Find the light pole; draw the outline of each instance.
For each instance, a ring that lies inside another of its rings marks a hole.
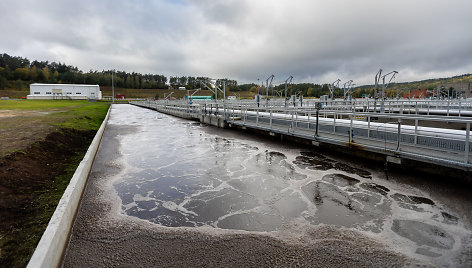
[[[260,94],[259,91],[259,85],[258,84],[260,79],[258,77],[257,80],[258,81],[257,84],[257,94],[259,95]]]
[[[115,70],[113,68],[112,73],[112,103],[114,103],[114,74]]]
[[[386,98],[385,97],[385,93],[386,89],[392,80],[398,72],[397,71],[393,71],[389,73],[385,75],[384,75],[381,77],[382,79],[383,84],[382,84],[381,105],[381,113],[384,113],[384,102]],[[386,77],[392,74],[392,75],[388,83],[385,83],[385,77]]]

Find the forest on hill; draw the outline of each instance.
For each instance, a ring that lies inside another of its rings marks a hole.
[[[133,72],[106,70],[99,71],[93,70],[84,72],[76,67],[62,63],[32,60],[18,56],[11,56],[5,53],[0,55],[0,90],[29,90],[29,83],[97,84],[103,87],[111,87],[113,73],[114,87],[126,89],[152,89],[159,90],[183,87],[190,90],[198,88],[206,89],[200,81],[208,82],[211,78],[205,77],[183,76],[173,76],[167,77],[161,74],[144,74]],[[472,80],[472,74],[466,74],[458,76],[411,82],[390,84],[386,92],[388,97],[394,97],[400,94],[404,95],[410,91],[424,91],[436,89],[441,86],[450,89],[461,89],[470,91],[470,84]],[[287,95],[302,95],[306,97],[318,97],[329,94],[329,84],[303,83],[292,83],[287,85],[283,83],[271,87],[268,91],[269,95],[285,97],[285,91],[287,87]],[[265,95],[266,91],[265,86],[253,83],[240,85],[236,80],[224,78],[215,81],[219,85],[225,84],[227,92],[233,93],[242,92]],[[352,89],[352,97],[374,96],[374,85],[357,86]],[[343,97],[343,90],[339,88],[335,90],[335,97]]]

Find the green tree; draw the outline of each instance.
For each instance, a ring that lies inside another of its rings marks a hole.
[[[135,75],[134,80],[134,88],[141,88],[140,85],[140,79],[138,75]]]
[[[25,81],[29,80],[29,68],[16,68],[14,72],[14,78],[16,79],[20,79]]]
[[[42,70],[42,76],[43,76],[45,81],[49,81],[50,76],[50,72],[48,66],[45,66]]]
[[[25,86],[24,87],[24,82],[22,80],[18,79],[19,80],[16,80],[14,84],[14,88],[19,90],[23,90]]]
[[[0,76],[0,89],[5,89],[5,88],[8,84],[8,80],[3,76]]]
[[[56,69],[53,74],[53,79],[56,80],[59,78],[59,73]]]
[[[125,84],[127,88],[134,88],[134,83],[133,79],[129,74],[126,78],[126,80]]]
[[[312,96],[313,94],[313,88],[311,87],[309,87],[307,91],[307,96]]]
[[[30,68],[30,74],[29,72],[30,79],[36,82],[37,80],[38,74],[38,70],[36,66],[34,66]]]

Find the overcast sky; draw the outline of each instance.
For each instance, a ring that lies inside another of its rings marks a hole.
[[[344,82],[352,79],[357,85],[372,84],[379,67],[386,72],[398,70],[397,82],[453,76],[472,72],[472,0],[263,0],[149,0],[135,1],[115,0],[111,1],[81,0],[70,1],[2,0],[0,4],[1,15],[0,30],[0,52],[39,60],[58,61],[78,67],[83,71],[109,69],[179,76],[203,76],[236,79],[240,83],[256,82],[274,74],[274,82],[281,82],[291,75],[295,76],[293,82],[330,83],[339,78]]]

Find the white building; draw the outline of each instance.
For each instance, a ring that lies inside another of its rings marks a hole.
[[[27,99],[102,99],[102,94],[98,85],[72,84],[46,84],[34,83],[30,85],[30,95],[27,96]]]

